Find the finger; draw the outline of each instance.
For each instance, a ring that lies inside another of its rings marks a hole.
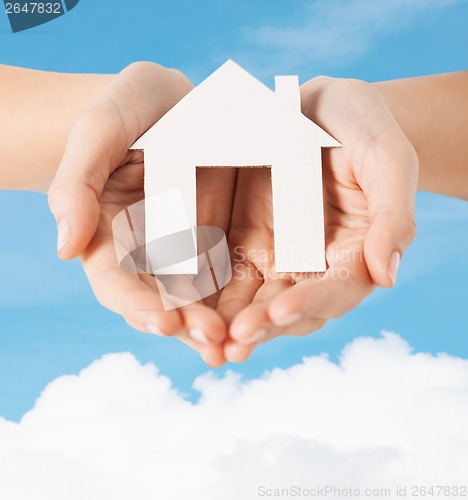
[[[217,312],[203,303],[200,293],[194,283],[194,277],[190,275],[181,275],[159,276],[156,278],[146,275],[141,278],[158,293],[166,306],[178,311],[182,319],[185,329],[190,337],[197,342],[205,345],[221,343],[225,338],[227,334],[227,329],[222,319]]]
[[[308,335],[323,328],[327,322],[327,319],[315,318],[305,318],[289,325],[284,327],[273,329],[271,331],[265,340],[266,341],[272,340],[274,338],[280,336],[303,336]]]
[[[189,337],[185,329],[183,329],[176,335],[174,337],[198,352],[207,365],[213,368],[218,368],[227,362],[221,345],[205,345],[197,342]],[[154,333],[147,330],[147,325],[142,323],[133,321],[127,318],[126,321],[133,329],[146,333]]]
[[[227,328],[224,322],[218,313],[200,301],[181,307],[179,311],[182,317],[189,336],[197,342],[206,345],[215,344],[219,344],[224,341],[227,335]]]
[[[351,260],[343,260],[337,259],[329,269],[320,277],[305,280],[295,285],[273,299],[268,306],[268,317],[274,325],[285,327],[307,318],[316,318],[321,319],[338,318],[361,303],[364,298],[372,292],[374,285],[369,275],[365,264],[358,256]]]
[[[171,276],[169,277],[158,277],[158,282],[165,285],[179,311],[186,330],[190,338],[198,344],[208,345],[213,344],[219,344],[225,340],[227,333],[227,329],[220,315],[213,309],[203,303],[204,297],[197,288],[196,281],[190,276]],[[228,231],[231,214],[232,199],[235,185],[236,173],[235,169],[218,169],[199,168],[197,172],[197,219],[199,225],[220,227],[226,232]],[[207,273],[203,266],[209,265],[206,260],[201,259],[199,274]],[[211,360],[212,354],[207,354]]]
[[[364,253],[369,272],[375,284],[382,286],[394,286],[400,258],[415,235],[414,212],[414,203],[417,186],[418,168],[418,159],[415,151],[392,114],[383,98],[374,85],[355,80],[331,79],[320,77],[305,84],[301,89],[305,114],[312,117],[317,124],[326,130],[336,130],[343,149],[353,151],[352,166],[357,181],[367,198],[371,225],[365,241]],[[349,99],[349,95],[353,95],[353,99]]]
[[[224,355],[227,361],[237,363],[241,363],[247,360],[250,356],[256,347],[256,344],[247,345],[243,345],[229,338],[224,344]]]
[[[269,341],[279,335],[279,334],[282,329],[270,324],[265,327],[265,334],[256,342],[248,344],[240,343],[231,338],[226,341],[224,345],[224,353],[227,360],[231,362],[240,363],[246,361],[251,355],[258,345]],[[265,307],[271,298],[265,301],[263,304]]]
[[[223,344],[211,345],[202,345],[197,345],[197,349],[200,355],[207,365],[212,368],[218,368],[225,364],[227,360],[224,353]]]
[[[224,353],[227,360],[231,362],[241,363],[247,360],[258,345],[272,340],[280,336],[304,336],[314,332],[322,328],[328,320],[312,318],[303,320],[285,327],[276,327],[272,325],[268,327],[265,337],[258,344],[243,345],[231,339],[227,340],[224,346]]]
[[[267,314],[268,307],[268,303],[275,294],[279,293],[292,284],[280,279],[266,281],[258,290],[253,297],[244,297],[245,304],[234,318],[229,330],[230,338],[225,342],[224,349],[224,355],[228,361],[239,363],[248,359],[257,345],[265,340],[269,334],[272,327]],[[255,289],[252,287],[250,291],[252,293]],[[237,305],[241,304],[240,300]]]
[[[174,72],[150,63],[139,63],[130,66],[123,71],[76,122],[70,134],[62,161],[49,191],[49,203],[58,225],[58,239],[57,243],[59,256],[64,259],[71,259],[82,253],[90,241],[96,230],[99,218],[98,200],[111,172],[124,163],[129,154],[127,151],[129,146],[188,92],[191,87],[188,81]]]
[[[370,222],[370,226],[365,239],[364,252],[369,272],[375,284],[386,287],[394,286],[401,256],[415,236],[415,216],[414,211],[415,195],[417,187],[417,158],[411,146],[399,151],[391,148],[391,144],[398,144],[397,139],[389,137],[387,146],[381,145],[365,159],[368,168],[365,177],[358,180],[367,198]]]
[[[207,226],[221,228],[226,236],[229,232],[231,217],[237,174],[237,169],[231,168],[213,168],[209,167],[203,168],[199,167],[197,170],[197,222],[198,226]],[[215,280],[210,275],[218,276],[218,272],[221,273],[229,266],[225,254],[209,252],[210,261],[206,261],[208,254],[199,257],[199,261],[206,262],[213,269],[208,271],[207,276],[209,280]],[[219,291],[207,297],[202,297],[205,304],[214,309],[215,309],[220,295]],[[212,232],[199,231],[198,238],[208,237]],[[201,242],[199,239],[199,246],[207,247],[207,242]],[[206,279],[202,276],[202,282],[206,284]],[[198,275],[202,274],[201,268]],[[219,260],[215,256],[219,257]]]
[[[132,328],[140,332],[144,333],[158,336],[162,337],[169,338],[169,336],[166,336],[163,332],[158,330],[154,331],[152,331],[147,327],[150,326],[146,323],[142,323],[133,319],[128,317],[124,317],[125,322]]]
[[[271,327],[271,320],[268,313],[270,300],[291,287],[291,283],[281,279],[274,279],[264,283],[255,296],[254,300],[234,318],[230,327],[229,333],[232,339],[239,344],[244,345],[258,344],[267,338],[269,328]]]
[[[165,311],[159,296],[151,287],[139,280],[138,276],[130,274],[115,268],[104,269],[96,274],[94,266],[86,266],[87,274],[96,296],[103,306],[125,317],[127,324],[140,331],[161,336],[173,336],[198,351],[206,363],[211,367],[215,368],[220,366],[226,362],[222,347],[218,345],[207,345],[192,338],[187,334],[186,316],[180,314],[178,310]],[[209,322],[204,318],[197,317],[198,324],[205,319],[204,325]]]
[[[242,263],[234,263],[233,270],[233,278],[226,288],[223,290],[219,300],[217,310],[224,319],[229,329],[234,318],[251,304],[264,282],[261,273],[253,264],[241,262]],[[239,363],[246,361],[250,356],[256,346],[255,342],[249,345],[243,345],[229,337],[224,344],[224,356],[229,361]]]
[[[82,256],[83,266],[96,297],[103,306],[133,322],[145,325],[143,330],[154,334],[175,335],[183,328],[183,321],[177,310],[165,311],[160,296],[146,284],[141,281],[138,275],[128,273],[120,269],[116,260],[112,238],[106,238],[101,241],[94,240]]]
[[[229,245],[231,249],[231,260],[233,264],[233,276],[231,281],[223,291],[218,304],[218,310],[228,325],[239,312],[250,304],[264,282],[264,275],[268,275],[272,263],[270,261],[272,252],[267,251],[273,248],[273,236],[271,228],[272,215],[271,200],[271,173],[269,169],[255,168],[253,169],[243,169],[238,173],[233,207],[231,227],[229,238]],[[255,206],[255,210],[250,209]]]
[[[221,228],[227,234],[229,231],[234,194],[237,175],[237,169],[233,168],[213,168],[209,167],[203,168],[199,167],[197,170],[197,224],[201,226],[213,226]]]
[[[217,311],[229,327],[233,319],[237,314],[251,303],[259,289],[263,283],[263,279],[258,269],[253,265],[249,263],[234,263],[232,279],[222,291],[219,298],[217,306]]]

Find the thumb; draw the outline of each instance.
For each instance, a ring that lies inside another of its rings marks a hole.
[[[106,125],[103,120],[109,120],[108,115],[102,115],[96,107],[79,118],[70,134],[63,158],[54,180],[49,188],[48,195],[49,206],[56,220],[58,230],[57,243],[57,250],[60,257],[66,260],[71,259],[81,254],[85,250],[96,231],[100,214],[99,199],[109,176],[113,169],[117,167],[116,158],[116,145],[120,150],[118,154],[122,160],[126,153],[126,142],[125,137],[120,139],[115,136],[116,126],[111,120]],[[113,159],[107,151],[114,150]]]
[[[57,221],[58,233],[57,243],[59,256],[64,259],[71,259],[79,255],[85,250],[95,233],[99,222],[100,212],[99,199],[112,172],[127,161],[133,153],[128,151],[128,147],[143,133],[190,91],[192,86],[189,80],[177,70],[167,69],[153,63],[140,62],[132,64],[118,74],[108,87],[77,121],[70,134],[62,161],[49,190],[49,206]]]
[[[366,168],[366,180],[360,184],[367,198],[369,211],[370,225],[364,243],[364,255],[370,276],[376,285],[386,287],[392,287],[395,283],[401,256],[413,239],[416,231],[414,211],[415,196],[417,185],[418,159],[414,150],[407,140],[398,142],[403,146],[398,153],[393,149],[385,147],[380,148],[379,155],[376,151]]]

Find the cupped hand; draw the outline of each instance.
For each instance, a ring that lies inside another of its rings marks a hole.
[[[222,344],[227,334],[226,325],[217,312],[200,302],[171,311],[164,311],[154,280],[149,276],[128,273],[120,269],[115,253],[111,221],[122,210],[143,199],[143,152],[127,150],[139,137],[191,90],[192,86],[188,79],[179,72],[151,63],[135,63],[120,73],[78,119],[71,132],[62,161],[49,191],[49,203],[58,225],[58,251],[60,257],[67,260],[79,256],[98,301],[107,308],[123,316],[131,326],[144,332],[176,337],[197,350],[209,365],[218,366],[225,362]],[[220,172],[210,176],[209,183],[204,181],[202,173],[198,185],[198,194],[203,206],[199,213],[199,223],[228,228],[235,177],[233,173]]]
[[[337,318],[358,305],[377,286],[390,287],[394,285],[400,258],[415,234],[414,203],[418,172],[418,162],[416,153],[374,86],[366,82],[318,77],[302,86],[301,95],[303,113],[342,143],[343,147],[323,150],[323,181],[327,272],[319,274],[299,275],[275,273],[274,266],[270,171],[263,169],[239,172],[228,243],[232,249],[234,276],[219,298],[218,310],[229,325],[229,338],[224,344],[225,359],[238,362],[247,359],[256,345],[282,335],[306,335],[320,328],[331,318]]]
[[[209,366],[219,366],[227,360],[243,361],[258,343],[284,334],[303,335],[320,328],[330,318],[340,316],[360,303],[376,285],[393,286],[400,257],[414,235],[414,196],[417,180],[417,161],[416,154],[374,87],[364,82],[318,78],[302,87],[303,112],[342,143],[343,148],[324,151],[324,198],[328,271],[319,275],[276,274],[274,268],[270,171],[262,169],[237,172],[233,170],[201,171],[198,175],[198,224],[219,226],[228,232],[233,261],[234,278],[218,297],[207,301],[215,310],[200,302],[171,311],[164,311],[153,279],[148,276],[128,274],[120,269],[115,255],[111,223],[117,213],[143,198],[143,157],[140,151],[128,151],[129,146],[191,89],[191,83],[179,72],[148,63],[137,63],[124,70],[80,117],[72,130],[62,162],[49,192],[49,200],[59,228],[59,255],[66,260],[81,255],[83,265],[98,300],[106,307],[122,315],[130,325],[142,331],[176,337],[198,350]]]

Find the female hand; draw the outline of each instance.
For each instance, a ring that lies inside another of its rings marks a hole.
[[[322,327],[329,318],[337,318],[358,305],[377,285],[387,287],[394,285],[401,256],[415,235],[414,204],[418,173],[418,160],[414,149],[373,85],[359,81],[319,77],[308,82],[301,88],[302,112],[343,144],[342,148],[323,150],[323,181],[326,241],[327,271],[320,275],[275,274],[273,259],[261,258],[273,254],[273,238],[270,173],[264,169],[248,172],[239,171],[229,238],[230,247],[241,249],[245,259],[236,266],[233,279],[221,294],[217,309],[230,325],[230,337],[224,345],[226,359],[233,361],[244,361],[258,343],[270,340],[280,335],[305,335]]]
[[[103,306],[123,316],[132,327],[148,333],[175,336],[197,350],[209,365],[218,366],[225,361],[221,343],[228,333],[225,324],[216,311],[199,302],[176,310],[164,311],[154,281],[150,276],[132,275],[120,269],[115,254],[111,220],[122,210],[143,199],[143,159],[141,151],[127,151],[133,142],[191,90],[192,86],[188,79],[178,71],[167,69],[152,63],[135,63],[120,73],[77,120],[70,134],[64,155],[56,176],[49,190],[49,203],[58,225],[58,251],[61,258],[68,260],[81,255],[82,263],[96,297]],[[209,183],[199,178],[198,195],[203,201],[200,224],[228,227],[234,180],[231,174],[232,182],[221,172],[216,176],[210,176]]]

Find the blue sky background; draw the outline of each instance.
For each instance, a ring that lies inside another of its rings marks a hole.
[[[12,34],[5,13],[0,11],[0,63],[47,70],[77,72],[116,72],[135,60],[151,60],[183,70],[196,84],[230,57],[272,87],[274,74],[299,73],[302,82],[319,74],[358,78],[373,81],[468,69],[468,1],[439,0],[392,0],[384,3],[365,0],[291,1],[239,0],[235,2],[131,0],[116,2],[108,0],[82,0],[74,10],[55,21],[23,33]],[[191,350],[174,340],[161,339],[132,331],[123,320],[97,305],[78,262],[62,263],[55,257],[56,231],[44,195],[0,191],[0,416],[15,420],[28,410],[48,382],[64,373],[75,373],[106,352],[132,351],[142,362],[152,361],[183,391],[195,398],[190,386],[195,376],[206,371],[206,366]],[[322,331],[303,339],[282,339],[259,348],[247,363],[227,367],[251,378],[277,366],[285,367],[300,361],[301,357],[327,351],[333,359],[350,339],[362,335],[377,336],[382,329],[398,332],[418,350],[468,357],[468,264],[468,211],[465,203],[422,192],[417,199],[418,236],[404,258],[397,286],[392,290],[378,290],[364,305],[339,320],[330,322]]]

